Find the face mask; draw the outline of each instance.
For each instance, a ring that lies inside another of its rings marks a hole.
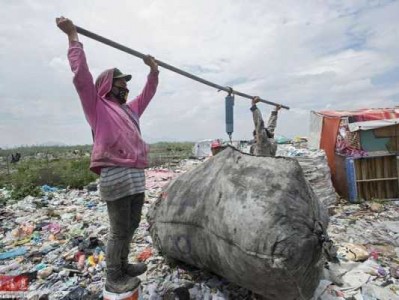
[[[119,87],[113,86],[111,90],[111,94],[117,99],[123,103],[126,103],[129,91],[129,89],[123,87]]]

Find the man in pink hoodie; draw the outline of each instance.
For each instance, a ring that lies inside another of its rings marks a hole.
[[[147,160],[148,146],[142,139],[139,124],[139,119],[154,95],[158,84],[158,65],[152,56],[144,57],[144,63],[150,67],[150,72],[147,78],[147,82],[141,94],[131,101],[127,101],[128,93],[127,82],[131,80],[131,75],[124,74],[117,68],[108,69],[99,75],[95,83],[88,67],[82,45],[79,41],[76,29],[72,21],[64,17],[56,18],[57,26],[68,36],[69,44],[68,57],[71,68],[74,74],[73,82],[78,94],[87,120],[93,133],[94,143],[92,152],[90,169],[100,175],[100,193],[102,200],[106,200],[110,224],[110,229],[106,252],[107,274],[105,287],[108,292],[123,293],[134,289],[141,283],[137,276],[146,271],[146,265],[142,263],[136,264],[128,264],[128,255],[132,237],[139,224],[141,217],[141,212],[144,201],[145,182],[144,169],[148,164]]]

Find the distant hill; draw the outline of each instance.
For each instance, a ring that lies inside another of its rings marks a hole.
[[[62,142],[53,141],[49,141],[41,144],[36,145],[39,146],[48,147],[59,146],[68,146],[68,145]]]

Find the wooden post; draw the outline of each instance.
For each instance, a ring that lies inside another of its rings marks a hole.
[[[10,175],[10,171],[9,160],[9,155],[8,153],[6,157],[7,169],[7,174]]]
[[[395,197],[393,198],[399,198],[399,156],[396,156],[396,173],[398,178],[397,181],[397,186],[395,190],[397,191],[397,194],[393,196]]]

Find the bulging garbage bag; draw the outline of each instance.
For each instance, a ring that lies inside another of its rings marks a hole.
[[[197,267],[207,269],[268,299],[310,299],[318,285],[322,268],[322,238],[328,223],[328,217],[312,190],[305,179],[301,168],[296,160],[289,158],[277,158],[257,157],[243,153],[231,147],[229,147],[196,168],[178,177],[168,185],[149,213],[150,230],[155,246],[165,255]]]

